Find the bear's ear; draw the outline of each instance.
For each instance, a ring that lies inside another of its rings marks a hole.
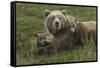
[[[66,10],[62,10],[61,12],[65,15],[66,15]]]
[[[76,18],[75,21],[76,24],[80,21]]]
[[[71,28],[71,31],[74,33],[76,29],[78,22],[79,22],[78,19],[75,18],[73,25]]]
[[[46,32],[45,31],[45,36],[48,36],[50,34]]]
[[[39,35],[36,33],[34,33],[34,36],[37,37]]]
[[[44,12],[44,16],[46,17],[50,14],[50,10],[47,10],[47,8]]]
[[[69,20],[65,20],[67,21],[66,27],[67,25],[67,28],[70,28],[70,24]]]

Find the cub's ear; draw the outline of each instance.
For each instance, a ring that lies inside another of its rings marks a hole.
[[[34,36],[37,37],[39,35],[36,33],[34,33]]]
[[[66,10],[62,10],[61,12],[65,15],[66,15]]]
[[[45,36],[48,36],[50,34],[46,32],[45,31]]]
[[[76,29],[77,25],[79,22],[76,18],[75,19],[72,26],[71,26],[70,30],[74,33]]]
[[[66,24],[67,28],[70,28],[70,24],[69,20],[66,20]]]
[[[46,17],[50,14],[50,10],[47,10],[47,8],[44,12],[44,16]]]
[[[75,22],[76,24],[80,22],[79,21],[76,17]]]

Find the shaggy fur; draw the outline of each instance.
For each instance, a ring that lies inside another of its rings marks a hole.
[[[41,55],[46,52],[46,45],[47,47],[49,43],[46,38],[46,33],[42,32],[36,32],[38,33],[34,33],[34,35],[36,38],[36,44],[35,44],[37,48],[38,54]]]
[[[68,50],[72,48],[74,45],[75,47],[75,43],[81,44],[80,43],[84,44],[83,43],[83,40],[86,40],[86,38],[91,39],[89,38],[93,37],[93,39],[96,43],[96,22],[92,21],[84,22],[79,22],[75,17],[67,15],[67,17],[62,11],[56,10],[52,11],[46,10],[45,13],[45,18],[46,16],[45,21],[45,26],[48,32],[52,34],[53,36],[52,43],[51,41],[50,45],[47,46],[47,50],[51,51],[52,49],[54,53],[54,51],[58,51],[57,52],[64,50]]]
[[[88,39],[88,40],[92,38],[93,38],[93,39],[96,43],[96,22],[94,21],[89,21],[87,22],[83,22],[77,23],[74,34],[75,36],[76,42],[78,43],[82,43],[82,41]]]
[[[45,13],[46,18],[45,21],[45,26],[47,30],[48,32],[49,30],[49,34],[50,32],[53,36],[53,39],[51,43],[47,48],[49,49],[53,49],[53,50],[58,52],[63,50],[67,50],[71,48],[73,44],[72,45],[72,41],[74,44],[74,40],[73,36],[74,36],[70,29],[69,25],[69,23],[70,25],[69,20],[66,16],[64,12],[63,10],[63,12],[58,10],[51,11],[51,12],[48,10],[46,10]]]

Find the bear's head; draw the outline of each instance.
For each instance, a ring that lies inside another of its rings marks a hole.
[[[45,45],[46,43],[46,33],[44,32],[36,32],[38,33],[34,33],[35,38],[36,36],[37,43],[41,45]]]
[[[73,34],[74,33],[78,23],[79,23],[78,19],[70,15],[67,15],[66,17],[68,26],[69,32],[70,30]]]
[[[48,11],[50,10],[45,10],[44,14],[46,18],[45,21],[45,26],[46,28],[50,33],[54,34],[64,29],[66,25],[65,22],[66,24],[66,16],[65,15],[66,11],[65,10],[59,11],[61,10]]]

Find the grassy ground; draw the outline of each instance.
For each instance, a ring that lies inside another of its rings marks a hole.
[[[65,6],[52,5],[32,4],[27,4],[21,3],[23,4],[17,3],[16,8],[16,47],[17,47],[16,51],[16,55],[17,65],[21,65],[34,64],[43,64],[48,63],[69,62],[85,61],[89,61],[96,60],[96,45],[90,41],[88,41],[88,42],[84,48],[80,47],[73,49],[69,51],[65,51],[57,54],[51,55],[49,58],[47,55],[39,56],[34,52],[36,52],[35,39],[33,35],[31,35],[35,32],[41,31],[45,31],[44,24],[43,26],[44,18],[44,11],[45,9],[54,10],[64,10],[62,9],[66,10],[68,15],[72,15],[79,19],[81,21],[97,20],[96,19],[96,8],[94,7],[85,7]]]

